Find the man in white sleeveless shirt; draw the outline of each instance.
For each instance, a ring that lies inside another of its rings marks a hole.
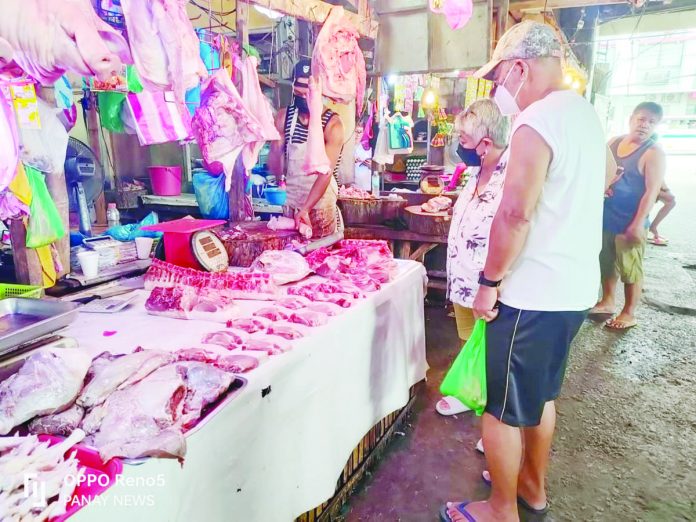
[[[481,286],[474,303],[474,314],[487,320],[487,370],[488,402],[482,419],[484,444],[490,475],[484,472],[484,480],[493,487],[488,501],[449,503],[440,513],[444,521],[518,521],[520,509],[538,515],[548,511],[545,483],[549,455],[555,424],[554,400],[560,394],[570,345],[591,307],[595,304],[598,292],[606,150],[604,134],[593,107],[577,93],[563,89],[560,40],[549,26],[527,20],[513,27],[500,39],[491,61],[476,74],[496,82],[494,98],[504,114],[515,115],[503,199],[492,225],[487,261],[479,280]]]

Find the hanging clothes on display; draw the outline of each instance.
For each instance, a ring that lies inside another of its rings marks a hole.
[[[430,0],[430,8],[432,12],[443,14],[446,18],[448,25],[454,30],[460,29],[468,23],[473,13],[473,5],[472,0]]]
[[[392,154],[410,154],[413,150],[414,143],[413,140],[413,130],[414,122],[410,116],[403,116],[399,111],[392,116],[387,118],[388,134],[388,140],[389,152]]]
[[[389,145],[388,113],[385,108],[382,113],[379,123],[378,133],[373,156],[373,161],[378,164],[385,165],[394,163],[394,154],[389,150]]]

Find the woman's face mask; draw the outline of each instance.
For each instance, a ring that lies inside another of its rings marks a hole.
[[[457,150],[458,157],[459,156],[463,163],[470,167],[475,167],[481,165],[481,158],[476,151],[476,148],[467,148],[460,144]]]
[[[483,138],[475,147],[471,148],[465,147],[460,143],[457,150],[458,155],[465,164],[469,167],[480,167],[482,163],[482,159],[487,153],[479,154],[478,151],[479,146],[483,143]]]
[[[294,105],[295,107],[300,113],[305,114],[309,114],[309,110],[307,100],[305,97],[300,97],[302,96],[295,95],[294,98]]]
[[[504,86],[514,68],[514,65],[508,72],[502,83],[497,85],[495,91],[493,98],[494,101],[497,105],[502,115],[507,116],[517,115],[521,110],[517,102],[517,97],[525,82],[523,79],[513,96],[509,90]]]

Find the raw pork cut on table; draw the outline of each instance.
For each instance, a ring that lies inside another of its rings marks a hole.
[[[155,259],[145,276],[145,289],[151,290],[157,287],[169,288],[178,287],[192,287],[198,291],[203,290],[214,291],[219,295],[223,295],[232,299],[265,300],[274,300],[279,294],[279,288],[274,284],[270,274],[255,272],[224,272],[212,273],[181,267]]]
[[[201,103],[194,116],[192,125],[195,136],[208,169],[215,174],[224,173],[226,177],[225,189],[229,191],[235,163],[242,150],[264,140],[264,130],[256,119],[246,108],[243,101],[234,85],[224,69],[220,69],[205,82],[202,88]]]
[[[244,344],[247,337],[240,332],[236,332],[230,329],[230,330],[219,331],[208,334],[202,339],[202,344],[210,344],[217,345],[229,350],[237,348]]]
[[[200,362],[210,364],[227,372],[235,373],[245,373],[259,366],[259,360],[253,356],[236,354],[219,355],[215,353],[205,350],[196,348],[178,350],[175,355],[178,361],[183,361]]]
[[[149,314],[179,319],[205,320],[219,322],[226,322],[238,312],[234,301],[220,292],[200,290],[187,286],[169,288],[155,287],[144,305]]]
[[[277,304],[281,306],[290,310],[298,310],[306,307],[310,305],[311,301],[306,298],[298,296],[287,296],[277,300]]]
[[[331,169],[331,164],[326,152],[324,132],[322,121],[323,110],[322,89],[322,85],[321,80],[314,77],[309,78],[309,87],[307,97],[307,101],[310,113],[308,127],[308,134],[303,169],[306,175],[328,175]]]
[[[182,416],[180,423],[183,429],[187,430],[195,426],[200,419],[204,408],[218,399],[230,386],[234,380],[234,376],[227,372],[214,366],[198,362],[184,362],[177,364],[177,368],[185,368],[187,390],[184,402]]]
[[[17,373],[0,383],[0,435],[6,435],[15,427],[36,416],[58,413],[71,405],[81,390],[84,379],[90,365],[89,357],[76,350],[45,350],[33,354],[27,358]]]
[[[313,234],[312,227],[304,223],[300,224],[299,228],[298,230],[294,219],[282,216],[273,216],[269,221],[267,227],[271,230],[275,231],[280,230],[296,230],[306,239],[310,239]]]
[[[274,324],[269,327],[267,331],[268,335],[274,335],[289,340],[294,340],[299,339],[304,337],[303,333],[289,325],[285,325],[281,323],[282,324]]]
[[[282,309],[278,307],[266,307],[255,311],[253,315],[257,317],[262,317],[272,321],[286,320],[290,316],[290,311]]]
[[[262,93],[257,72],[258,61],[256,57],[248,56],[244,59],[235,56],[235,64],[241,74],[242,91],[241,96],[245,107],[250,114],[254,116],[261,126],[263,140],[247,145],[242,152],[244,165],[247,170],[251,170],[257,162],[259,154],[266,141],[275,141],[281,139],[276,126],[272,107],[267,97]]]
[[[178,102],[183,104],[186,91],[199,85],[199,82],[207,77],[207,70],[199,55],[200,44],[186,12],[187,0],[121,0],[121,6],[124,13],[132,53],[140,81],[148,90],[161,91],[173,91]]]
[[[129,387],[112,393],[103,404],[92,409],[83,420],[83,429],[88,433],[92,433],[90,441],[99,451],[104,461],[116,456],[128,458],[138,458],[146,456],[158,456],[183,458],[185,451],[185,441],[180,424],[183,415],[184,401],[187,393],[186,380],[186,368],[175,363],[160,368],[139,382]]]
[[[336,304],[324,302],[311,302],[307,306],[307,310],[321,313],[326,315],[330,317],[336,316],[342,313],[344,309]]]
[[[4,60],[0,60],[0,75],[8,71],[13,76],[16,70],[15,64],[44,85],[52,85],[67,71],[86,77],[94,76],[103,81],[107,81],[127,63],[133,63],[127,42],[122,35],[99,18],[92,7],[90,0],[0,0],[0,40],[2,44]],[[13,63],[6,63],[11,48]]]
[[[345,16],[343,7],[333,7],[324,23],[315,43],[312,58],[312,72],[322,80],[324,96],[340,103],[348,103],[356,99],[357,114],[362,112],[366,82],[366,68],[364,56],[358,44],[359,34]]]
[[[307,310],[298,310],[289,317],[289,322],[303,325],[311,327],[315,327],[325,325],[328,321],[327,315],[315,311]]]
[[[257,332],[266,330],[268,324],[258,319],[250,318],[240,318],[228,322],[226,327],[241,330],[247,333],[252,334]]]
[[[365,297],[363,293],[351,284],[343,282],[326,281],[319,283],[309,283],[299,286],[290,287],[288,290],[289,295],[301,296],[305,297],[311,301],[316,301],[321,299],[312,298],[322,294],[326,295],[337,294],[346,295],[353,299],[357,299]]]
[[[220,357],[215,364],[215,366],[223,370],[237,374],[241,373],[245,373],[258,367],[259,365],[259,360],[255,357],[247,355],[237,354],[229,354]]]
[[[288,250],[266,250],[252,263],[251,268],[271,275],[274,282],[278,285],[282,285],[302,280],[312,272],[307,262],[303,256],[296,252]]]
[[[276,341],[276,339],[268,335],[264,335],[259,338],[251,338],[246,341],[243,347],[244,350],[248,351],[265,353],[269,356],[279,355],[289,350],[289,346],[281,342],[281,338]]]
[[[85,409],[75,403],[73,406],[59,413],[34,418],[28,425],[29,432],[33,434],[47,434],[59,436],[68,436],[79,427],[80,423],[84,417]]]
[[[88,408],[101,404],[116,389],[126,387],[139,381],[160,367],[172,361],[174,356],[170,353],[154,350],[140,350],[133,353],[124,355],[113,355],[108,352],[102,353],[93,360],[87,376],[86,384],[76,401],[77,404]]]
[[[355,199],[364,200],[379,199],[374,194],[358,187],[353,186],[349,187],[343,185],[339,188],[339,192],[338,194],[339,198],[348,199]]]

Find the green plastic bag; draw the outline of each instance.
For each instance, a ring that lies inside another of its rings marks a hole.
[[[37,248],[49,245],[62,237],[66,234],[64,226],[59,213],[48,191],[43,173],[32,167],[25,165],[25,170],[32,193],[32,199],[30,205],[30,216],[28,220],[26,239],[26,247],[31,248]]]
[[[487,400],[486,369],[486,322],[480,318],[475,324],[472,334],[455,360],[445,377],[441,385],[440,390],[443,395],[455,397],[472,410],[480,417],[483,413]]]
[[[125,128],[121,116],[121,111],[126,98],[126,94],[121,92],[98,92],[97,98],[99,109],[99,114],[102,127],[113,133],[125,133]]]

